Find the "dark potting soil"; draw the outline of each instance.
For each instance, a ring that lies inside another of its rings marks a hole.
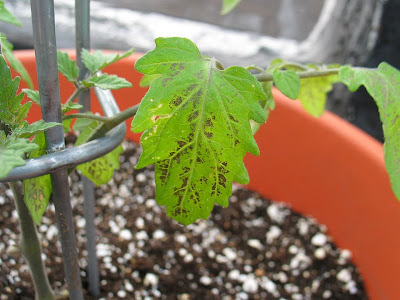
[[[139,170],[134,169],[140,150],[137,146],[129,142],[124,142],[125,153],[121,158],[121,168],[110,183],[96,189],[96,222],[98,236],[97,253],[100,270],[101,299],[294,299],[367,299],[361,278],[356,268],[351,262],[351,251],[338,249],[327,234],[325,226],[319,224],[313,219],[296,213],[283,204],[266,200],[256,193],[235,186],[228,208],[215,207],[209,220],[202,220],[186,227],[165,216],[164,209],[156,204],[154,192],[154,172],[152,167]],[[9,255],[10,246],[18,243],[19,227],[11,192],[4,185],[0,185],[0,299],[33,299],[34,293],[28,269],[22,257]],[[57,293],[65,289],[62,260],[55,221],[53,204],[49,207],[38,229],[42,238],[43,254],[51,284]],[[82,188],[78,173],[71,175],[72,189],[72,202],[83,286],[87,289],[87,269],[82,198]]]

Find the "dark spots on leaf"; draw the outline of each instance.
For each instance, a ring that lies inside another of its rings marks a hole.
[[[208,183],[208,179],[206,177],[202,176],[199,180],[199,182],[206,184]]]
[[[166,87],[166,86],[169,80],[170,81],[173,79],[170,77],[166,77],[168,78],[164,78],[162,81],[162,86],[165,87]]]
[[[197,157],[196,162],[200,164],[204,163],[204,159],[203,161],[200,157]]]
[[[187,96],[188,95],[192,92],[190,91],[193,91],[195,89],[196,85],[197,84],[193,84],[191,85],[188,87],[187,88],[185,92]]]
[[[188,181],[188,177],[185,176],[182,180],[182,184],[180,188],[185,188],[187,185]]]
[[[186,209],[176,206],[178,207],[175,207],[173,211],[171,213],[173,217],[182,216],[180,215],[185,216],[187,217],[188,215],[188,211]]]
[[[212,118],[207,118],[205,121],[204,126],[207,127],[213,127],[214,125],[211,119]]]
[[[201,205],[199,205],[200,201],[200,196],[199,191],[194,191],[194,193],[190,195],[190,201],[191,199],[193,203],[200,206],[198,207],[201,208]]]
[[[179,95],[177,98],[171,101],[169,105],[171,108],[179,106],[182,102],[182,99]]]
[[[209,132],[204,132],[204,135],[209,139],[211,139],[213,137],[213,133]]]
[[[194,74],[195,77],[200,80],[203,80],[204,76],[204,73],[201,69],[199,72]]]
[[[159,177],[159,178],[163,184],[165,184],[167,179],[169,165],[169,161],[166,159],[167,160],[163,160],[159,162],[158,163],[157,168],[160,172],[161,173]]]
[[[226,177],[222,174],[218,174],[218,184],[224,187],[225,189],[226,187]]]
[[[234,118],[232,114],[228,114],[230,120],[236,123],[240,123],[239,122],[238,120]]]
[[[191,142],[192,142],[194,137],[194,133],[191,132],[188,136],[188,141]],[[195,125],[197,124],[193,124],[191,125]]]
[[[236,146],[241,143],[240,142],[238,139],[235,139],[234,144],[234,146]]]
[[[177,140],[177,145],[178,143],[179,147],[182,147],[187,144],[185,143],[187,142],[180,140],[178,142]]]
[[[189,115],[188,120],[188,122],[191,122],[196,119],[199,115],[199,111],[197,110],[193,112]]]

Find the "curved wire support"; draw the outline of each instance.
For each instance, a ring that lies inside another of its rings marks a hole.
[[[0,182],[8,182],[27,179],[51,173],[62,168],[71,168],[83,163],[93,160],[106,154],[116,148],[123,140],[126,134],[126,128],[125,121],[110,131],[103,137],[75,147],[63,149],[63,150],[35,158],[26,160],[26,165],[14,168],[7,177],[0,179]],[[95,92],[105,115],[111,117],[120,111],[111,92],[112,91],[95,88]]]

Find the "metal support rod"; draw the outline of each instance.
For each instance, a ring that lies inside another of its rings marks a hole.
[[[52,121],[62,123],[59,83],[58,79],[57,52],[55,34],[54,9],[54,4],[53,0],[31,0],[33,34],[40,96],[42,115],[43,119],[48,122]],[[83,300],[79,266],[72,215],[72,210],[70,200],[68,176],[67,169],[64,168],[50,174],[53,188],[53,199],[55,207],[57,223],[62,250],[65,278],[67,283],[70,299],[79,300]],[[46,142],[48,152],[57,152],[65,147],[63,130],[61,126],[57,126],[45,132]]]
[[[96,230],[94,221],[95,217],[95,198],[94,185],[87,177],[83,176],[82,180],[83,184],[84,208],[84,212],[86,236],[86,245],[88,256],[88,270],[89,292],[93,297],[98,298],[100,295],[99,272],[96,250]],[[80,80],[84,79],[88,72],[88,71],[81,59],[81,53],[82,49],[90,50],[90,0],[75,0],[75,23],[76,45],[76,60],[80,71],[78,78]],[[83,106],[81,112],[91,111],[90,98],[90,91],[83,91],[78,98],[79,103]]]

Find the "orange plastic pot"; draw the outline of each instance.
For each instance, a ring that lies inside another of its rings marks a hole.
[[[328,112],[320,118],[314,118],[304,112],[298,102],[288,99],[275,90],[274,95],[277,104],[268,121],[256,135],[261,154],[258,158],[248,155],[245,159],[251,181],[249,188],[257,191],[267,198],[288,203],[296,210],[304,214],[313,216],[321,223],[325,224],[339,247],[351,249],[354,260],[365,281],[367,291],[371,299],[400,299],[400,204],[393,195],[384,165],[382,145],[372,138],[350,124]],[[147,90],[139,87],[140,74],[134,70],[134,62],[140,55],[135,55],[111,66],[106,71],[127,78],[133,85],[133,89],[123,89],[113,93],[121,110],[138,103]],[[37,83],[34,55],[33,51],[17,51],[16,53]],[[61,98],[65,100],[73,93],[73,85],[60,76]],[[35,108],[30,116],[31,121],[40,119],[40,110]],[[137,142],[140,136],[128,132],[127,137]],[[101,111],[97,103],[93,100],[93,111]],[[130,128],[130,119],[126,125]]]

